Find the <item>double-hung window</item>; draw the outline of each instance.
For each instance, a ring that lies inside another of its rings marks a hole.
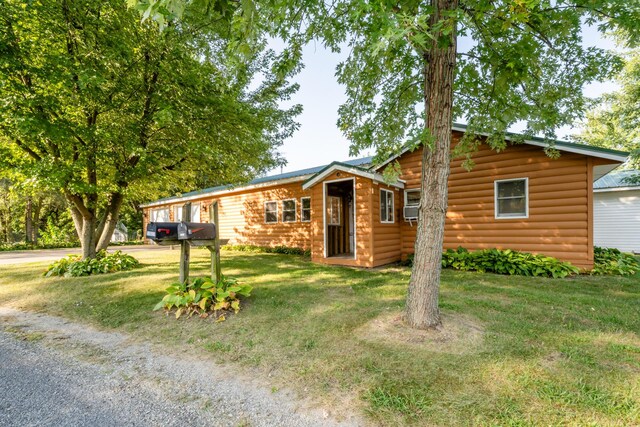
[[[182,215],[183,207],[179,205],[177,205],[173,207],[174,215],[174,222],[178,222],[182,221]]]
[[[494,182],[495,204],[495,219],[502,219],[528,218],[528,178],[516,178],[518,179],[497,180]]]
[[[277,223],[278,221],[278,202],[276,201],[268,201],[266,202],[265,203],[265,223]]]
[[[282,222],[296,222],[296,199],[289,199],[287,200],[283,200],[282,205]]]
[[[162,208],[158,209],[152,209],[151,212],[151,221],[149,222],[168,222],[169,220],[169,208]]]
[[[310,222],[311,218],[311,198],[309,197],[305,197],[301,198],[301,221],[304,222]]]
[[[201,208],[201,203],[194,203],[191,207],[191,218],[187,221],[194,222],[201,222],[201,216],[200,212]],[[177,205],[173,206],[174,222],[179,222],[183,220],[182,215],[183,209],[183,205]]]
[[[408,190],[405,190],[405,206],[419,206],[420,202],[420,189],[412,189]]]
[[[380,192],[380,221],[383,223],[394,223],[394,194],[392,191],[381,189]]]
[[[193,222],[201,222],[201,203],[193,203],[191,207],[191,216],[190,221]]]

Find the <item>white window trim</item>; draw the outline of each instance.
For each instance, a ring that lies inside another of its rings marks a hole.
[[[404,192],[404,206],[419,206],[419,204],[417,205],[414,204],[410,205],[408,204],[408,200],[407,193],[416,193],[420,194],[421,190],[420,188],[416,188],[412,189],[406,189]]]
[[[303,222],[311,222],[311,197],[307,196],[309,197],[301,197],[300,202],[300,221]],[[309,218],[308,220],[304,220],[304,214],[303,216],[304,207],[303,200],[306,200],[304,199],[309,200],[309,209],[308,207],[309,213]]]
[[[278,223],[278,201],[274,200],[264,201],[264,223],[267,224],[273,224]],[[275,212],[276,216],[276,220],[274,221],[267,221],[267,207],[265,206],[270,203],[275,203],[276,208]]]
[[[508,179],[494,180],[494,215],[495,219],[503,220],[516,219],[525,219],[529,218],[529,185],[528,177],[521,177],[517,178],[512,178]],[[525,215],[499,215],[498,208],[499,208],[498,201],[498,184],[504,182],[522,181],[523,179],[525,182]]]
[[[382,202],[382,196],[383,192],[390,193],[391,193],[391,205],[392,219],[391,221],[387,220],[382,220],[382,215],[380,218],[380,223],[387,224],[391,224],[395,223],[395,195],[393,191],[384,189],[380,189],[380,198],[379,209],[381,208]],[[388,215],[388,211],[387,209],[387,213]]]
[[[173,206],[174,222],[179,222],[183,219],[181,218],[179,219],[177,218],[182,216],[182,213],[183,205],[175,205]]]
[[[161,208],[156,208],[151,210],[151,214],[150,217],[151,221],[149,222],[158,222],[158,213],[162,211],[166,211],[167,213],[167,221],[169,221],[170,217],[170,211],[169,207],[163,207]]]
[[[297,199],[293,198],[289,199],[286,199],[282,200],[282,222],[285,223],[290,223],[297,222]],[[294,217],[294,219],[285,221],[285,207],[284,203],[289,201],[293,201],[294,205],[293,211]]]
[[[190,217],[190,221],[195,222],[201,222],[202,216],[202,204],[199,202],[195,202],[197,203],[192,203],[191,208]],[[194,214],[195,209],[193,208],[197,206],[198,216],[198,221],[195,221]]]

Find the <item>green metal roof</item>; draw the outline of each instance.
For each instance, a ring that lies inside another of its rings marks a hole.
[[[561,140],[552,140],[539,137],[529,137],[524,135],[506,131],[505,135],[507,140],[519,139],[523,139],[523,143],[545,147],[552,146],[561,151],[565,151],[574,152],[595,157],[604,158],[620,162],[624,162],[630,153],[588,145],[569,142]],[[389,157],[388,159],[379,165],[374,166],[374,169],[379,169],[409,151],[413,145],[408,145],[399,152],[399,153]],[[468,125],[454,123],[451,130],[465,133],[468,129]],[[481,136],[488,136],[488,134],[478,133]]]
[[[599,179],[594,184],[594,189],[607,189],[631,187],[638,187],[640,190],[640,181],[632,182],[631,179],[636,177],[640,177],[640,170],[620,170],[618,171],[613,171]]]
[[[217,186],[189,192],[176,196],[167,197],[148,203],[140,205],[143,207],[160,204],[188,197],[204,196],[216,193],[220,191],[235,189],[242,189],[243,187],[283,180],[311,174],[315,174],[325,169],[331,165],[338,162],[334,162],[329,165],[320,166],[274,175],[256,178],[240,186],[235,186],[230,184]],[[370,165],[372,161],[373,157],[366,157],[357,159],[349,160],[340,163],[350,167],[357,167],[362,169],[361,165]]]
[[[555,145],[566,148],[578,148],[595,153],[601,153],[628,157],[628,152],[589,145],[554,139],[547,139],[535,136],[531,137],[527,136],[524,141],[531,141],[549,144],[550,142]],[[453,129],[466,131],[468,126],[463,124],[453,123]],[[511,132],[506,132],[505,135],[509,138],[519,138],[524,135]]]

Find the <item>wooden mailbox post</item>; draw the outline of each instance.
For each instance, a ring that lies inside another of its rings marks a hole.
[[[214,239],[200,240],[192,240],[188,239],[180,240],[163,240],[156,242],[160,245],[180,245],[180,268],[179,277],[180,283],[184,283],[189,280],[190,250],[192,246],[201,247],[205,247],[210,251],[211,261],[211,279],[217,283],[221,280],[220,243],[218,223],[219,218],[218,211],[218,203],[217,201],[210,204],[210,223],[215,224],[215,234]],[[191,216],[191,203],[187,202],[182,208],[182,220],[185,222],[190,222]]]

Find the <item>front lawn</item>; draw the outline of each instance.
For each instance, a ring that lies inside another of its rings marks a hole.
[[[267,380],[275,392],[281,387],[295,388],[301,395],[332,408],[334,416],[347,411],[362,411],[373,423],[388,425],[556,425],[640,425],[640,277],[582,277],[563,279],[522,278],[444,270],[442,282],[441,305],[449,332],[439,337],[432,334],[404,335],[388,323],[402,311],[409,274],[407,267],[392,267],[371,271],[315,265],[298,256],[229,252],[223,253],[223,272],[255,287],[240,313],[221,323],[196,318],[175,320],[151,309],[163,297],[163,289],[177,278],[178,251],[153,251],[136,253],[143,266],[133,271],[81,278],[42,278],[46,263],[0,267],[0,304],[55,314],[108,329],[122,330],[175,351],[189,351],[239,368],[229,370],[229,376],[238,371]],[[209,272],[207,252],[192,250],[192,277]]]

